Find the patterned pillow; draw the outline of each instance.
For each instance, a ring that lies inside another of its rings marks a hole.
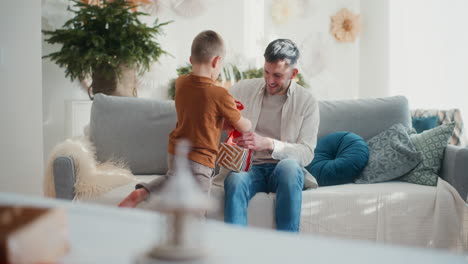
[[[367,165],[364,169],[360,176],[356,179],[355,183],[375,183],[389,181],[400,177],[414,168],[422,161],[422,157],[421,153],[417,151],[410,139],[406,127],[401,124],[396,124],[372,138],[367,142],[369,149],[369,160]]]
[[[410,137],[417,150],[422,152],[423,158],[422,162],[413,170],[399,179],[399,180],[412,183],[424,185],[434,186],[437,184],[438,174],[441,166],[441,162],[444,154],[445,147],[447,146],[448,142],[452,135],[455,127],[455,122],[442,125],[433,129],[425,131],[420,134],[412,134]]]
[[[438,116],[438,125],[447,124],[452,123],[450,122],[455,122],[454,132],[448,144],[459,146],[468,146],[468,140],[466,135],[467,133],[464,128],[464,122],[463,122],[460,109],[453,109],[446,110],[434,109],[417,109],[411,111],[411,117],[417,117]]]

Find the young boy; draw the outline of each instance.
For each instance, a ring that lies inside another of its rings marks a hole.
[[[240,112],[236,107],[235,100],[225,88],[214,85],[224,64],[225,49],[223,39],[216,32],[209,30],[202,32],[196,36],[192,43],[190,61],[192,65],[192,73],[188,75],[182,75],[176,81],[175,103],[177,114],[177,122],[176,127],[169,136],[168,153],[168,171],[166,177],[173,175],[173,163],[177,141],[181,139],[188,139],[191,143],[191,150],[188,155],[189,162],[191,170],[205,192],[209,190],[217,156],[219,143],[224,122],[241,132],[248,132],[251,128],[251,122],[241,116]],[[141,183],[137,185],[135,190],[118,205],[124,207],[135,207],[162,184],[165,178],[153,180],[149,183]]]

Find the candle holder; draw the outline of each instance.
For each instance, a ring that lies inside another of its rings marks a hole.
[[[163,213],[168,216],[167,226],[164,231],[165,233],[161,242],[148,252],[147,258],[154,260],[173,261],[191,261],[202,260],[208,256],[207,252],[200,240],[196,242],[189,239],[190,234],[194,234],[193,226],[189,224],[192,221],[203,219],[207,210],[213,208],[214,204],[196,181],[189,167],[187,155],[191,145],[187,141],[181,141],[177,146],[176,150],[174,175],[170,176],[167,181],[161,192],[149,201],[151,207],[155,210]]]

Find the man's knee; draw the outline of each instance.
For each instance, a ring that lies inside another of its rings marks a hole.
[[[296,160],[292,159],[284,159],[279,162],[276,167],[276,172],[278,181],[282,183],[303,183],[304,179],[304,174],[302,168]]]
[[[276,171],[280,174],[289,174],[293,173],[298,174],[303,174],[302,168],[299,164],[295,159],[284,159],[279,162],[276,167]]]
[[[248,174],[244,173],[242,173],[230,172],[226,177],[224,181],[224,185],[225,189],[236,188],[243,186],[246,186],[248,183]]]

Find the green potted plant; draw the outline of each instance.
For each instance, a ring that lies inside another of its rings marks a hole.
[[[161,55],[167,54],[155,39],[162,34],[162,27],[173,21],[159,23],[157,18],[152,26],[148,26],[139,20],[139,15],[149,15],[141,12],[132,12],[133,5],[125,0],[104,0],[98,5],[93,5],[74,0],[76,10],[71,10],[76,15],[64,24],[63,28],[52,31],[42,31],[47,37],[45,41],[51,44],[62,44],[61,49],[42,58],[49,58],[61,67],[65,68],[66,77],[69,77],[72,81],[77,79],[81,81],[92,77],[92,82],[88,89],[88,94],[92,100],[92,94],[101,93],[112,95],[136,96],[136,72],[141,73],[148,71],[152,63],[158,61]]]

